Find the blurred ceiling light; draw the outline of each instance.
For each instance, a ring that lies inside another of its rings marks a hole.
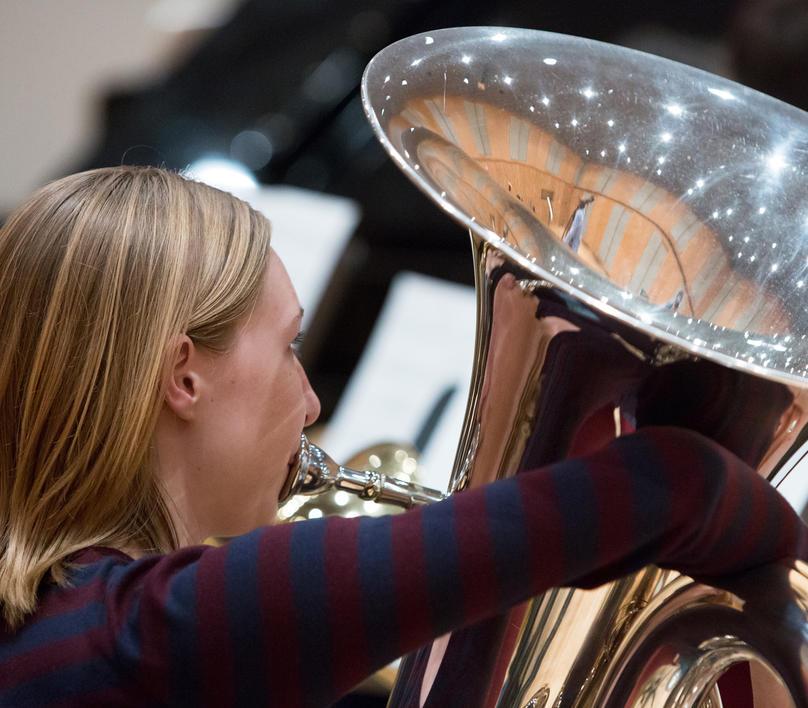
[[[236,135],[231,142],[230,151],[231,158],[237,162],[245,165],[254,170],[264,168],[273,156],[273,145],[269,138],[262,132],[255,130],[244,130]]]
[[[226,158],[215,156],[206,156],[192,163],[184,172],[188,177],[225,191],[235,192],[243,190],[248,190],[256,188],[258,184],[253,175],[243,164]]]

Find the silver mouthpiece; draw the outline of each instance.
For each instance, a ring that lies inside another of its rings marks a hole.
[[[447,496],[442,492],[407,481],[392,478],[376,471],[357,471],[338,464],[319,447],[308,441],[306,434],[301,434],[300,447],[297,459],[281,492],[279,502],[282,504],[295,495],[316,495],[332,490],[341,490],[355,495],[364,500],[391,504],[406,508],[442,500]]]

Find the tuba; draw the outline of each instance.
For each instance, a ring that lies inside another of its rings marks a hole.
[[[467,413],[446,495],[582,453],[641,424],[673,424],[696,429],[732,449],[802,508],[806,501],[796,473],[808,440],[808,116],[797,109],[724,79],[661,58],[589,40],[530,30],[479,27],[441,30],[404,39],[384,49],[368,65],[361,85],[364,108],[379,140],[402,171],[470,234],[477,287],[477,333]],[[499,617],[451,633],[403,660],[389,704],[394,707],[429,706],[433,686],[459,706],[484,708],[722,706],[718,679],[735,665],[747,664],[757,706],[808,706],[808,566],[799,562],[766,567],[715,588],[654,567],[594,590],[555,589]],[[336,487],[406,506],[441,498],[444,493],[342,468],[304,440],[297,473],[287,493]]]

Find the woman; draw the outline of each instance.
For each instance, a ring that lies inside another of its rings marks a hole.
[[[300,306],[278,256],[269,248],[269,226],[262,216],[231,196],[160,169],[119,167],[73,175],[44,188],[13,214],[0,233],[0,323],[6,342],[0,353],[0,491],[3,537],[0,561],[0,601],[4,620],[0,641],[0,705],[327,705],[376,668],[457,626],[480,619],[556,584],[594,585],[653,562],[703,576],[731,573],[774,559],[805,555],[806,531],[783,499],[732,454],[694,433],[668,428],[645,429],[589,455],[461,494],[445,502],[390,518],[327,519],[273,527],[278,494],[290,468],[302,428],[317,418],[320,406],[293,351],[299,336]],[[210,535],[239,536],[222,549],[198,545]],[[778,519],[777,533],[760,520]],[[752,495],[753,505],[736,504],[743,495]]]

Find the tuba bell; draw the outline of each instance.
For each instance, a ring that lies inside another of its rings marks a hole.
[[[804,508],[806,490],[798,482],[799,461],[808,449],[808,306],[808,114],[724,79],[661,58],[589,40],[530,30],[480,27],[441,30],[404,39],[384,49],[369,63],[362,81],[362,103],[379,140],[404,174],[470,233],[477,291],[477,336],[466,416],[447,493],[451,494],[585,452],[642,424],[672,424],[695,429],[727,446]],[[439,706],[432,695],[452,696],[451,706],[521,708],[552,706],[721,706],[718,678],[740,663],[748,666],[757,706],[808,706],[808,566],[799,563],[766,567],[715,588],[654,567],[594,590],[555,589],[501,616],[446,635],[403,661],[390,706]],[[341,474],[362,492],[417,503],[440,497],[440,493]],[[338,478],[336,466],[317,463],[298,472],[298,489]]]

